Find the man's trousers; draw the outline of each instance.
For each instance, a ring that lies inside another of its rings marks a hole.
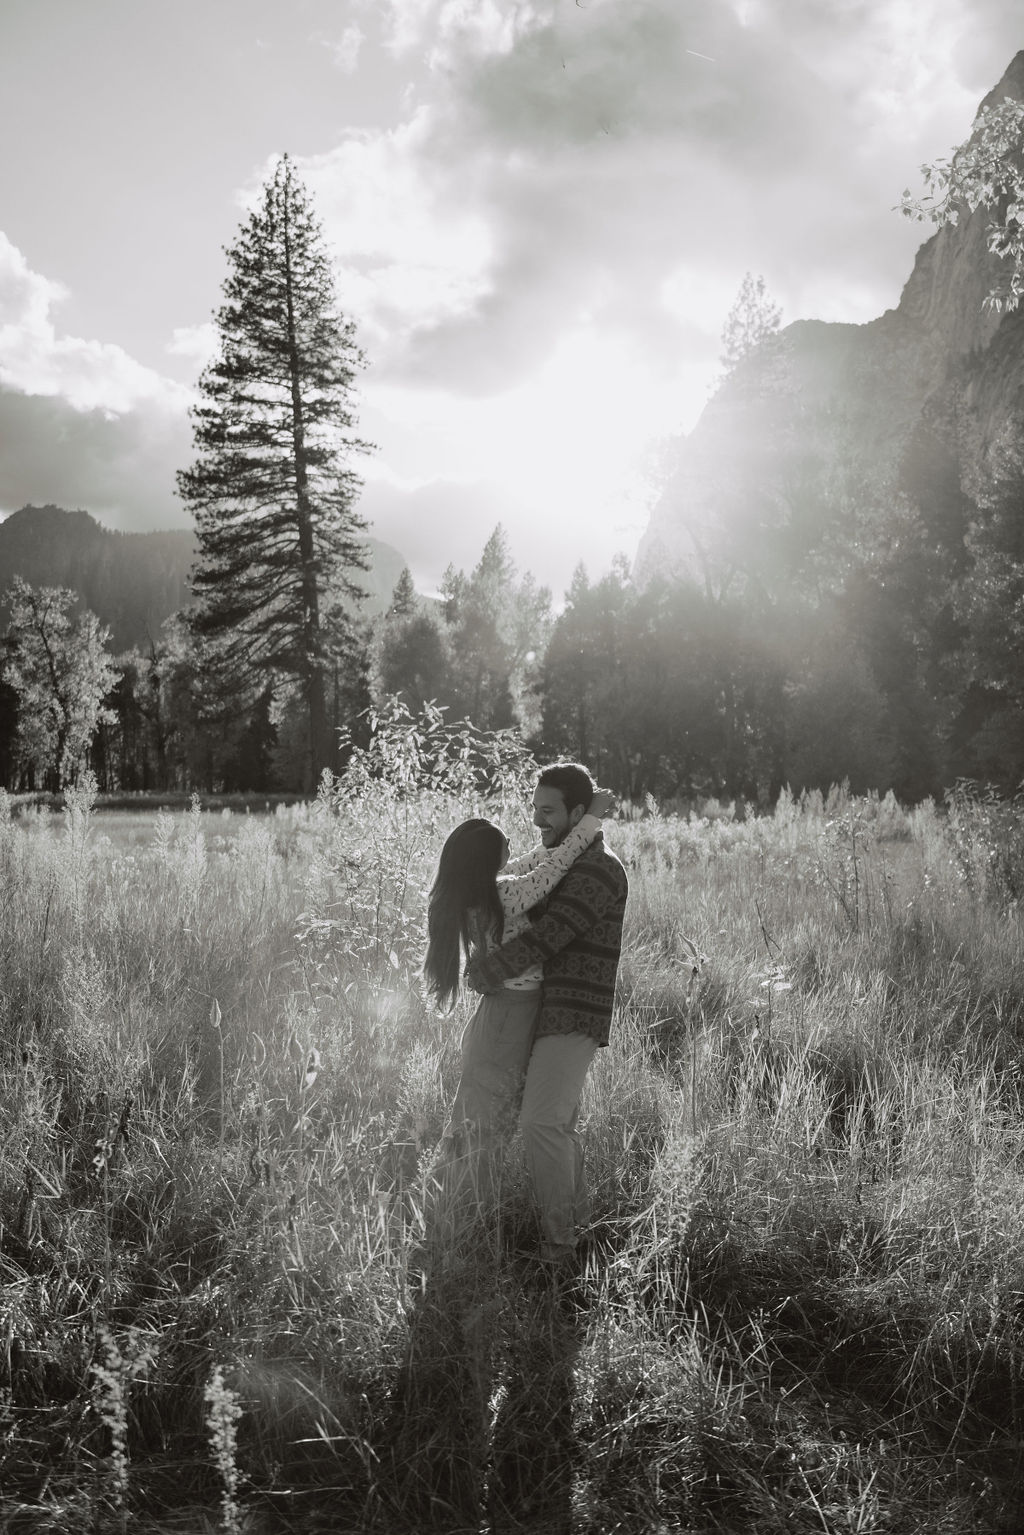
[[[525,1157],[539,1211],[542,1236],[542,1257],[553,1260],[571,1253],[576,1247],[576,1227],[588,1224],[590,1216],[582,1140],[577,1129],[581,1097],[586,1074],[599,1046],[591,1036],[578,1033],[543,1035],[534,1041],[528,1064],[520,1114]]]

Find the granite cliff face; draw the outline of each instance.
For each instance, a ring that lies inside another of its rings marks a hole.
[[[742,362],[709,403],[679,454],[638,550],[633,574],[641,584],[657,574],[675,573],[721,585],[740,564],[759,581],[772,574],[757,570],[759,536],[767,527],[791,527],[793,540],[813,545],[829,522],[837,529],[868,501],[890,499],[903,483],[909,455],[924,459],[938,447],[955,469],[968,496],[1011,423],[1024,420],[1024,313],[999,314],[983,306],[1000,266],[986,249],[987,213],[982,209],[954,226],[943,227],[921,247],[897,308],[864,325],[796,321]],[[982,105],[1024,96],[1024,50]]]

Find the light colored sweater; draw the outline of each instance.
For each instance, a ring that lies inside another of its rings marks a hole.
[[[537,1036],[585,1033],[602,1046],[609,1042],[628,885],[625,869],[599,838],[579,856],[543,908],[520,934],[476,957],[467,968],[466,979],[475,990],[488,993],[508,984],[508,977],[522,975],[525,965],[543,965],[543,1000],[537,1024]]]

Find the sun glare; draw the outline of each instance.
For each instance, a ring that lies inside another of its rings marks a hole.
[[[505,521],[518,562],[558,589],[581,557],[593,573],[604,573],[616,552],[632,550],[644,528],[648,509],[646,462],[653,443],[691,424],[706,399],[707,380],[682,366],[669,378],[660,373],[633,346],[583,326],[563,337],[542,367],[512,390],[482,399],[384,386],[370,390],[382,452],[372,475],[407,487],[442,479],[494,486],[496,515]],[[481,519],[485,533],[488,513],[482,506]]]

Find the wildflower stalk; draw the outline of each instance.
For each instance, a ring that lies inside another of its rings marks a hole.
[[[210,1013],[210,1023],[217,1037],[219,1062],[219,1147],[222,1153],[224,1148],[226,1111],[225,1100],[224,1041],[222,1026],[222,1012],[216,997],[212,1003]]]
[[[96,1333],[103,1352],[103,1360],[92,1363],[94,1407],[110,1435],[109,1476],[111,1490],[122,1528],[126,1528],[127,1512],[125,1507],[129,1486],[128,1421],[128,1397],[131,1384],[146,1373],[156,1358],[157,1346],[153,1338],[141,1343],[137,1329],[130,1328],[122,1347],[107,1329],[100,1327]]]
[[[241,1527],[237,1496],[241,1475],[237,1463],[237,1422],[243,1412],[237,1394],[225,1384],[223,1367],[217,1365],[204,1391],[204,1399],[208,1408],[206,1422],[212,1456],[222,1482],[221,1509],[221,1529],[225,1535],[240,1535]]]

